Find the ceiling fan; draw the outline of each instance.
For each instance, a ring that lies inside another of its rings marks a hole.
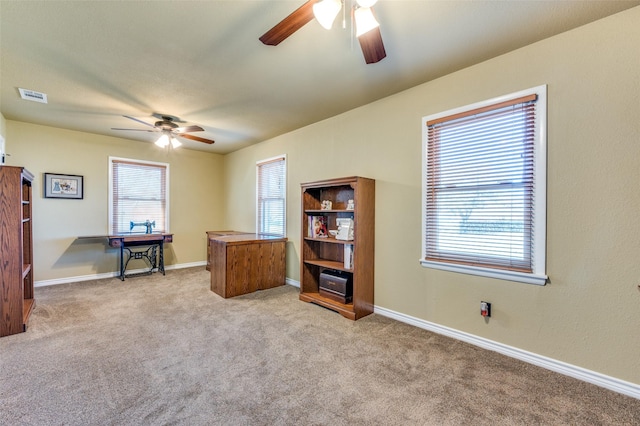
[[[335,18],[343,7],[345,1],[351,1],[352,18],[355,22],[356,32],[366,63],[369,64],[378,62],[386,57],[386,53],[379,28],[379,24],[375,19],[371,8],[377,0],[309,0],[260,37],[259,39],[263,44],[276,46],[310,21],[315,17],[324,28],[330,29]]]
[[[193,125],[180,127],[177,123],[186,123],[177,117],[165,114],[153,113],[153,117],[160,119],[153,124],[151,124],[131,116],[123,115],[123,117],[133,120],[153,129],[140,129],[118,128],[112,128],[112,130],[155,132],[161,132],[162,134],[159,139],[154,143],[159,146],[164,147],[170,144],[174,149],[182,144],[175,137],[179,137],[209,144],[213,144],[215,141],[188,134],[194,132],[205,131],[201,126]]]

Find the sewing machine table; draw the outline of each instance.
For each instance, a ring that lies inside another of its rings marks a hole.
[[[168,243],[172,242],[173,234],[159,233],[132,233],[130,234],[112,235],[108,236],[109,246],[117,248],[120,247],[120,273],[119,277],[123,282],[126,277],[151,274],[155,268],[165,276],[164,261],[164,250],[163,252],[164,243]],[[135,259],[146,259],[150,266],[149,270],[141,273],[130,274],[126,275],[125,272],[127,265],[132,258]],[[138,247],[141,246],[148,246],[147,250],[140,250],[134,251],[129,247]],[[127,251],[127,260],[123,259],[125,250]],[[156,250],[159,250],[159,257],[156,256]]]

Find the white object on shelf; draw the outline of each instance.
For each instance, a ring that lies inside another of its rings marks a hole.
[[[344,247],[344,268],[347,269],[353,269],[353,245],[351,244],[345,244]]]
[[[354,223],[352,218],[337,218],[336,223],[338,227],[338,232],[335,238],[339,240],[354,240],[354,230],[353,232]]]

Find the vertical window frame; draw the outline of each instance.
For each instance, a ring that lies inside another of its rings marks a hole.
[[[286,216],[287,204],[286,200],[287,192],[287,156],[285,154],[264,159],[256,162],[256,232],[258,233],[286,237],[287,231],[287,214]],[[277,198],[278,200],[282,200],[282,234],[278,233],[266,232],[263,225],[265,218],[262,214],[264,210],[262,209],[263,201],[264,200],[271,197],[262,197],[261,184],[261,178],[263,175],[261,171],[264,165],[282,162],[282,174],[281,178],[283,183],[282,196]]]
[[[165,223],[160,226],[155,227],[166,233],[170,232],[170,163],[157,162],[120,157],[109,156],[108,171],[108,230],[109,234],[115,234],[114,223],[114,217],[115,211],[114,200],[114,162],[152,166],[164,168],[165,172],[165,185],[164,192],[165,194],[164,205],[165,203],[164,212]]]
[[[423,117],[422,124],[422,253],[419,260],[423,267],[482,276],[539,285],[545,285],[548,278],[546,274],[546,191],[547,157],[547,85],[541,85],[536,87],[439,113]],[[536,108],[534,151],[534,159],[533,163],[535,183],[532,208],[534,232],[532,236],[533,242],[533,250],[531,254],[533,262],[533,269],[530,273],[514,270],[479,266],[463,263],[459,264],[445,261],[436,261],[427,259],[427,196],[427,181],[429,173],[427,166],[428,144],[428,122],[454,116],[467,114],[471,110],[491,109],[496,105],[531,95],[537,95]]]

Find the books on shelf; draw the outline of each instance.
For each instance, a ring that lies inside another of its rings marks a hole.
[[[308,219],[309,224],[308,231],[308,235],[313,238],[328,238],[327,223],[327,218],[324,216],[309,216]]]

